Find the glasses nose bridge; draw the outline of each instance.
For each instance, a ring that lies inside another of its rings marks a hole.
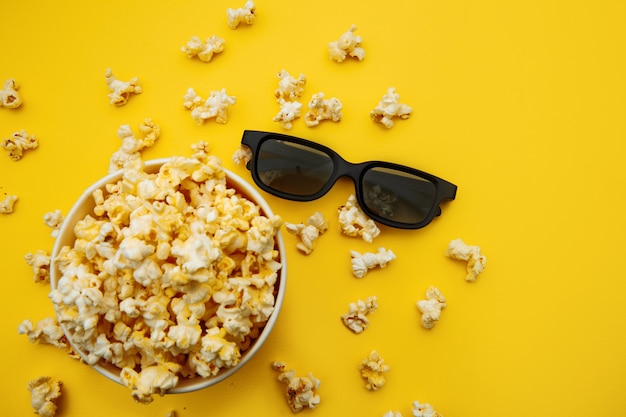
[[[336,182],[339,178],[344,177],[350,178],[353,182],[356,190],[358,191],[359,187],[360,179],[363,171],[366,169],[367,163],[353,163],[348,161],[344,159],[340,156],[336,155],[336,162],[337,168],[335,176],[334,174],[333,182]]]

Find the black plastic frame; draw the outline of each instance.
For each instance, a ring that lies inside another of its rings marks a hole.
[[[247,167],[251,172],[255,184],[263,190],[278,197],[294,201],[312,201],[325,195],[334,185],[340,177],[348,177],[353,180],[355,187],[355,195],[362,210],[372,219],[387,226],[404,229],[419,229],[429,224],[435,216],[439,216],[441,212],[440,204],[444,201],[454,200],[456,196],[457,186],[434,175],[406,166],[388,162],[378,161],[371,161],[359,163],[352,163],[345,160],[337,153],[331,149],[315,142],[284,134],[252,130],[245,130],[242,137],[241,143],[252,150],[252,159],[248,162]],[[269,139],[275,139],[303,145],[316,149],[329,155],[333,163],[333,172],[328,181],[320,191],[314,194],[303,196],[285,193],[267,186],[259,177],[257,166],[258,151],[262,143]],[[422,221],[412,224],[397,222],[380,216],[370,211],[364,202],[363,191],[360,186],[363,175],[366,171],[375,167],[389,168],[409,173],[423,178],[434,184],[436,188],[435,199],[427,215]]]

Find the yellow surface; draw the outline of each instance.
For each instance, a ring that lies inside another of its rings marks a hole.
[[[0,216],[0,243],[3,288],[0,392],[3,416],[31,416],[27,381],[45,374],[64,381],[58,416],[162,416],[175,409],[180,417],[234,415],[291,416],[269,362],[282,359],[301,376],[311,372],[322,381],[320,407],[304,413],[317,416],[381,416],[390,409],[409,417],[412,401],[428,402],[446,417],[625,415],[626,313],[623,250],[626,175],[625,74],[626,4],[622,1],[398,1],[394,2],[326,1],[305,2],[257,0],[257,23],[233,31],[227,28],[226,8],[243,6],[244,1],[126,2],[42,2],[22,0],[3,7],[0,79],[16,78],[25,104],[18,110],[0,109],[0,137],[24,129],[38,137],[41,146],[14,163],[0,148],[0,198],[13,193],[20,197],[13,214]],[[217,386],[190,394],[159,397],[149,407],[134,403],[127,391],[50,346],[33,345],[16,331],[22,319],[38,320],[53,314],[46,285],[36,285],[23,255],[41,249],[50,251],[54,242],[42,216],[58,208],[66,213],[81,191],[106,173],[110,157],[120,144],[116,130],[124,123],[136,130],[143,118],[152,117],[163,129],[157,145],[144,152],[144,159],[189,154],[190,144],[207,139],[226,167],[249,179],[249,172],[230,161],[244,128],[283,132],[272,119],[279,109],[273,97],[280,69],[308,76],[303,103],[318,91],[340,98],[344,105],[343,120],[308,129],[301,118],[289,133],[327,144],[351,161],[379,159],[412,165],[458,184],[458,196],[429,227],[414,232],[384,228],[373,244],[342,236],[337,230],[336,211],[353,189],[343,180],[322,200],[308,203],[290,202],[267,196],[271,205],[286,221],[300,222],[319,209],[333,225],[310,257],[296,253],[294,237],[285,235],[289,253],[287,297],[277,327],[263,349],[241,372]],[[238,99],[225,126],[211,121],[199,127],[182,107],[182,97],[190,86],[205,98],[210,91],[224,88]],[[488,258],[487,269],[475,283],[464,282],[464,265],[443,256],[448,242],[456,237],[480,246]],[[415,114],[388,130],[369,121],[368,113],[391,85]],[[385,269],[373,271],[360,281],[351,275],[349,249],[373,251],[382,246],[393,250],[398,258]],[[356,23],[367,55],[364,61],[330,62],[325,46]],[[449,301],[440,321],[430,332],[421,328],[415,303],[430,285],[438,286]],[[339,322],[349,303],[376,294],[380,304],[364,334],[354,335]],[[381,391],[367,392],[357,367],[372,349],[377,349],[392,368]],[[110,106],[103,74],[109,66],[122,81],[137,75],[144,90],[122,107]],[[187,59],[180,49],[192,36],[207,38],[214,33],[226,39],[226,50],[209,63]]]

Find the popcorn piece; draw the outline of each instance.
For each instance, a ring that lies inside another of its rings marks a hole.
[[[225,40],[216,35],[212,35],[203,42],[199,37],[193,36],[181,50],[186,54],[188,58],[198,57],[202,62],[209,62],[213,58],[214,54],[222,52],[224,49]]]
[[[328,44],[328,48],[330,59],[337,62],[343,62],[346,58],[348,56],[356,58],[361,62],[365,56],[365,51],[360,45],[362,41],[362,38],[354,33],[357,29],[357,25],[352,25],[348,31],[341,35],[339,39]]]
[[[380,230],[372,220],[362,211],[358,205],[355,195],[351,193],[345,205],[338,208],[339,216],[339,222],[342,233],[348,236],[356,237],[360,236],[366,242],[370,243],[380,234]]]
[[[49,212],[44,215],[43,220],[46,226],[50,227],[52,230],[51,236],[55,238],[58,236],[61,226],[64,220],[64,216],[61,211],[58,209],[54,211]]]
[[[432,286],[426,290],[426,299],[417,301],[417,306],[422,315],[421,322],[423,327],[427,329],[433,328],[436,323],[440,318],[441,312],[444,307],[446,307],[446,302],[445,297],[441,294],[440,290]]]
[[[368,272],[368,270],[378,267],[383,268],[390,262],[396,258],[395,254],[390,250],[380,247],[377,253],[367,252],[363,254],[353,250],[349,251],[352,258],[352,271],[354,276],[358,278],[363,278]]]
[[[43,376],[28,382],[27,387],[31,394],[31,404],[36,414],[37,414],[43,417],[52,417],[55,415],[57,408],[56,402],[61,395],[61,389],[62,383],[60,380],[56,380],[48,376]]]
[[[387,412],[382,416],[385,417],[402,417],[402,414],[398,411],[391,411],[391,410]]]
[[[21,131],[13,133],[10,138],[3,139],[2,147],[9,152],[9,156],[12,160],[17,161],[21,159],[26,151],[32,149],[36,149],[39,145],[39,143],[35,136],[26,132],[25,130],[21,130]]]
[[[387,92],[382,98],[375,108],[370,113],[370,118],[375,122],[382,123],[385,127],[390,128],[394,125],[393,118],[398,117],[402,119],[408,119],[412,114],[412,108],[405,104],[399,103],[400,96],[395,92],[395,88],[390,87]]]
[[[256,19],[256,13],[255,15],[256,8],[254,3],[252,0],[248,0],[245,4],[243,8],[236,8],[238,9],[228,8],[227,11],[228,25],[230,29],[236,29],[240,23],[244,23],[250,25],[254,23]]]
[[[362,332],[369,326],[369,321],[366,316],[370,313],[372,313],[376,311],[378,307],[376,296],[370,296],[365,301],[359,300],[355,303],[354,302],[349,304],[349,312],[341,316],[341,318],[345,326],[357,334]]]
[[[5,80],[3,88],[0,92],[0,107],[15,109],[21,106],[22,100],[17,90],[18,90],[19,86],[14,79],[10,79],[6,81]]]
[[[330,120],[334,122],[340,121],[342,117],[342,104],[340,100],[336,98],[324,99],[324,93],[320,92],[321,93],[314,94],[308,104],[309,110],[305,115],[305,124],[310,127],[317,126],[322,120]]]
[[[422,404],[418,401],[414,401],[412,410],[413,416],[418,417],[443,417],[441,414],[435,411],[432,405],[426,403]]]
[[[302,96],[306,82],[306,76],[302,73],[297,79],[283,69],[277,75],[279,79],[278,88],[276,89],[274,94],[277,101],[283,100],[288,102],[296,100]]]
[[[273,119],[274,122],[279,122],[284,129],[291,129],[293,126],[292,122],[301,116],[301,111],[302,103],[295,101],[287,101],[282,98],[279,102],[280,106],[280,110],[276,116]]]
[[[390,369],[389,365],[385,364],[384,360],[376,350],[373,350],[366,359],[364,359],[360,366],[361,377],[366,380],[366,389],[374,391],[379,389],[386,383],[385,375]]]
[[[310,372],[307,377],[295,377],[295,370],[286,370],[286,363],[279,361],[272,362],[272,368],[279,373],[278,380],[286,384],[287,388],[286,396],[288,404],[293,412],[298,412],[306,408],[314,409],[320,404],[320,397],[316,391],[320,385],[320,380],[316,379]]]
[[[307,219],[307,224],[302,223],[298,224],[292,223],[285,223],[285,227],[288,232],[300,239],[296,246],[296,247],[300,252],[306,255],[310,254],[313,250],[320,235],[324,233],[328,228],[328,221],[324,218],[322,213],[318,211]]]
[[[198,96],[193,88],[189,88],[185,96],[183,105],[186,109],[191,111],[192,118],[201,126],[207,119],[215,118],[216,123],[223,124],[227,123],[228,119],[228,108],[236,103],[236,97],[227,95],[226,90],[214,91],[210,92],[209,97],[205,100]]]
[[[146,117],[139,127],[139,135],[136,136],[129,125],[121,125],[117,133],[118,137],[122,140],[122,145],[112,156],[110,160],[108,171],[110,173],[114,172],[123,168],[126,163],[139,159],[141,156],[140,152],[146,148],[153,146],[160,136],[160,126],[155,123],[152,119]]]
[[[68,349],[69,345],[62,329],[56,319],[51,317],[47,317],[34,324],[28,319],[24,320],[18,327],[18,334],[22,334],[26,335],[31,343],[37,343],[51,345],[61,349]]]
[[[5,214],[9,214],[13,212],[15,203],[17,202],[18,198],[16,195],[7,195],[4,199],[0,201],[0,213]]]
[[[39,250],[34,253],[27,253],[24,257],[28,265],[32,267],[33,273],[33,280],[37,283],[48,283],[50,278],[50,265],[51,261],[50,257],[46,251],[43,250]]]
[[[175,387],[178,381],[177,377],[174,370],[181,366],[173,363],[171,364],[161,364],[144,367],[139,373],[129,367],[125,367],[120,374],[120,379],[125,386],[132,389],[132,396],[135,401],[144,404],[150,404],[153,400],[152,394],[158,394],[162,396],[170,389]]]
[[[142,89],[138,82],[138,78],[134,77],[127,81],[120,81],[113,75],[112,71],[109,67],[105,73],[106,84],[110,91],[109,98],[111,105],[121,106],[126,104],[132,94],[142,94]]]
[[[237,165],[245,165],[252,160],[253,155],[252,150],[248,147],[242,145],[234,152],[232,158],[233,162]]]
[[[445,254],[452,259],[457,260],[467,261],[467,270],[466,281],[474,282],[479,274],[485,269],[487,260],[485,256],[481,254],[481,248],[478,246],[467,245],[460,238],[451,241]]]

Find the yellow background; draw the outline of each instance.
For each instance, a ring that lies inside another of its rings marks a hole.
[[[379,416],[391,409],[409,416],[413,400],[430,403],[445,417],[626,415],[626,287],[624,258],[626,101],[625,1],[487,0],[366,2],[362,1],[256,1],[258,18],[253,27],[227,28],[226,8],[243,6],[244,1],[44,2],[21,0],[3,5],[0,81],[15,77],[25,104],[17,110],[0,109],[0,138],[22,129],[36,135],[41,146],[14,163],[0,148],[0,196],[19,195],[14,214],[0,216],[2,344],[2,415],[31,416],[27,381],[46,374],[64,381],[58,416],[162,416],[175,409],[180,417],[233,415],[290,416],[283,390],[269,364],[282,359],[301,376],[311,372],[321,380],[321,405],[304,416]],[[335,212],[353,190],[351,182],[342,180],[327,196],[315,202],[298,203],[267,197],[275,212],[290,222],[301,222],[319,209],[332,224],[308,258],[295,251],[295,238],[287,234],[289,287],[277,327],[258,355],[241,372],[216,386],[191,394],[160,397],[148,406],[133,403],[128,391],[50,346],[33,345],[16,331],[23,319],[36,321],[53,314],[47,286],[35,284],[23,255],[41,249],[50,251],[54,242],[42,216],[58,208],[66,214],[82,190],[106,174],[110,157],[120,144],[116,129],[126,123],[135,130],[146,116],[160,124],[163,133],[156,145],[143,153],[145,159],[190,154],[189,145],[205,139],[227,167],[249,180],[249,172],[230,161],[245,128],[284,132],[271,118],[279,111],[273,96],[281,69],[308,77],[303,102],[319,91],[344,102],[343,120],[308,129],[300,118],[289,133],[328,145],[352,162],[379,159],[408,164],[458,184],[457,197],[430,226],[415,232],[382,228],[382,234],[371,244],[339,234]],[[220,88],[237,97],[226,126],[210,121],[199,127],[182,107],[182,97],[191,86],[203,97]],[[486,270],[475,283],[464,282],[464,264],[444,257],[448,241],[458,237],[481,247],[488,260]],[[368,114],[391,85],[415,113],[389,130],[370,121]],[[351,275],[349,250],[374,251],[382,245],[398,255],[386,269],[372,271],[360,281]],[[364,334],[353,335],[339,321],[351,301],[376,294],[380,304]],[[355,23],[367,54],[364,61],[329,61],[326,44],[337,38]],[[415,303],[430,285],[438,286],[449,301],[438,324],[430,332],[421,328]],[[377,349],[391,367],[385,387],[376,392],[366,391],[357,367],[372,349]],[[104,75],[109,66],[121,81],[137,75],[144,90],[122,107],[109,105]],[[206,38],[214,34],[226,39],[225,51],[208,63],[188,59],[179,49],[193,36]]]

